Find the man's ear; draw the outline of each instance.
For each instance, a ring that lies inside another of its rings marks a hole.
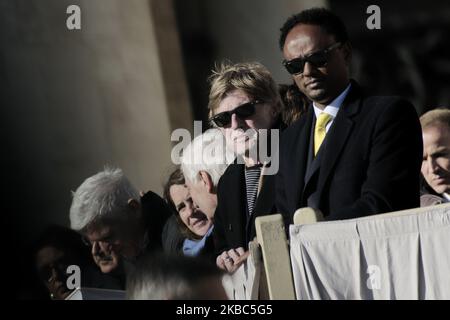
[[[135,211],[139,211],[140,207],[141,207],[139,201],[135,200],[137,199],[131,198],[128,201],[128,206]]]
[[[214,185],[211,176],[205,171],[200,171],[199,174],[203,184],[205,185],[209,193],[212,193],[214,189]]]
[[[346,42],[343,46],[342,48],[344,56],[344,59],[348,67],[349,66],[350,66],[352,55],[352,47],[350,43],[351,42]]]

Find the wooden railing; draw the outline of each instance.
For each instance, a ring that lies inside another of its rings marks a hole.
[[[289,247],[289,243],[287,239],[282,217],[280,214],[271,215],[258,217],[255,222],[256,224],[257,242],[262,253],[264,275],[261,278],[261,283],[265,283],[264,290],[260,290],[260,296],[264,296],[264,291],[267,290],[269,299],[278,299],[289,300],[296,299],[291,263]],[[363,221],[367,219],[381,219],[426,213],[436,209],[443,210],[450,210],[450,203],[430,207],[418,208],[370,216],[353,220]],[[316,223],[320,224],[323,219],[322,213],[307,207],[297,210],[294,216],[294,225],[302,225]],[[253,250],[258,247],[253,246]]]

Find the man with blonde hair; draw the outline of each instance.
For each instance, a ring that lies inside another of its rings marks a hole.
[[[425,180],[423,193],[421,196],[421,207],[438,204],[450,201],[450,109],[436,109],[423,114],[420,118],[423,136],[424,149],[423,160],[421,170],[424,180]]]
[[[227,147],[237,154],[236,163],[230,165],[225,172],[218,185],[218,204],[215,215],[215,225],[214,234],[217,257],[216,262],[219,268],[232,272],[236,270],[248,256],[248,244],[256,235],[254,221],[257,216],[269,214],[276,212],[274,205],[275,184],[274,175],[265,175],[270,170],[277,172],[278,160],[276,156],[269,160],[265,157],[270,149],[270,156],[275,156],[278,143],[277,139],[271,139],[273,132],[277,138],[278,130],[285,127],[281,120],[280,113],[282,105],[277,86],[270,73],[262,64],[254,62],[233,64],[228,62],[219,65],[210,77],[209,111],[211,124],[220,129],[225,138]],[[264,142],[265,137],[270,139]]]

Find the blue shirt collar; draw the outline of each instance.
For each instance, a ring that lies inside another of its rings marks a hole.
[[[184,255],[189,256],[195,256],[199,255],[201,251],[204,247],[207,239],[212,233],[214,226],[211,226],[207,232],[203,237],[202,239],[198,240],[185,239],[183,243],[183,251]]]

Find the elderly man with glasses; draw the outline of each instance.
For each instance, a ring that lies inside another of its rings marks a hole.
[[[276,180],[276,206],[281,212],[292,216],[297,208],[308,207],[319,209],[327,220],[340,220],[405,209],[419,206],[420,174],[422,143],[420,126],[415,109],[409,102],[397,97],[366,95],[357,83],[350,79],[349,72],[352,50],[343,21],[326,9],[313,7],[289,18],[282,27],[279,44],[285,59],[282,64],[292,76],[297,86],[312,102],[308,112],[282,134],[280,145],[280,167]]]
[[[86,244],[91,247],[91,253],[95,262],[103,273],[110,273],[123,275],[128,266],[132,266],[133,262],[145,252],[159,251],[162,247],[162,232],[164,224],[170,215],[170,211],[163,199],[156,194],[150,191],[141,196],[119,168],[104,168],[106,169],[86,179],[73,194],[73,199],[70,211],[71,228],[81,233]]]

